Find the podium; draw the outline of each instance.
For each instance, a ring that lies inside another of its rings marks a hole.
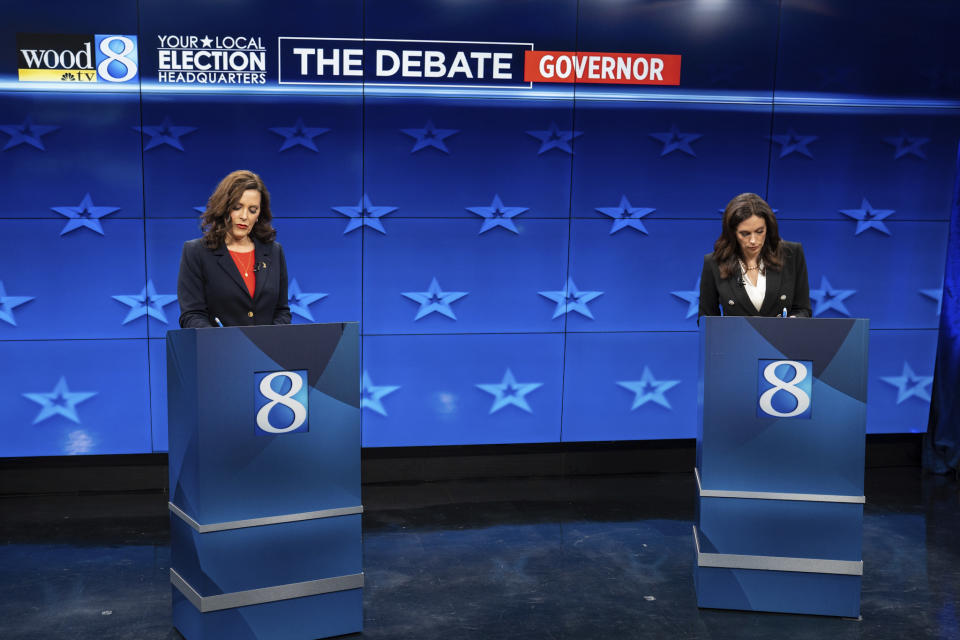
[[[361,631],[362,625],[362,569],[360,467],[360,391],[358,325],[353,323],[189,329],[167,332],[172,607],[174,625],[187,640],[230,639],[306,640]]]
[[[699,490],[694,530],[696,591],[698,607],[859,617],[862,564],[863,479],[867,376],[868,320],[858,319],[702,317],[700,335],[700,381],[696,475]]]

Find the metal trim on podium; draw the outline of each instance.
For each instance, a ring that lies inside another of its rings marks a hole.
[[[858,319],[798,319],[729,317],[703,317],[701,323],[699,422],[697,440],[697,519],[693,528],[697,601],[699,607],[859,617],[862,568],[863,479],[867,378],[868,320]]]
[[[189,329],[167,333],[170,476],[171,570],[174,626],[189,640],[237,639],[306,640],[362,631],[363,573],[361,539],[359,337],[357,323]]]

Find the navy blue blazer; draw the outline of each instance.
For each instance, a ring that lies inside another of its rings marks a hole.
[[[719,269],[711,253],[705,255],[700,284],[699,311],[698,317],[705,315],[769,316],[779,316],[785,307],[789,316],[811,317],[811,309],[807,268],[801,243],[781,241],[783,263],[780,270],[766,269],[766,292],[759,311],[751,302],[739,274],[734,274],[724,280],[720,276]]]
[[[202,237],[185,242],[180,263],[177,292],[181,311],[180,326],[184,328],[198,328],[216,326],[215,317],[225,326],[236,326],[290,324],[291,318],[288,302],[287,272],[284,254],[281,246],[278,242],[263,243],[251,237],[255,246],[255,292],[252,298],[235,263],[224,244],[213,250],[206,248]]]

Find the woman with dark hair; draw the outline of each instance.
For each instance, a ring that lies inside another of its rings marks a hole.
[[[759,195],[745,192],[733,198],[727,205],[723,215],[722,231],[715,243],[713,252],[705,256],[700,284],[699,315],[774,316],[811,317],[808,277],[804,254],[800,244],[781,240],[776,219],[771,208]]]
[[[261,178],[251,171],[237,170],[223,178],[209,199],[201,220],[202,237],[184,243],[178,278],[178,301],[181,309],[180,326],[186,328],[247,325],[289,324],[291,318],[288,303],[286,262],[281,245],[275,241],[276,233],[271,224],[272,217],[269,194]]]

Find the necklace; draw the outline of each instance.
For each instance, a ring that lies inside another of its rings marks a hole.
[[[747,267],[742,260],[738,260],[739,264],[743,272],[746,273],[752,271],[757,271],[761,274],[763,272],[762,267],[762,263],[760,260],[754,267]]]
[[[241,269],[244,277],[249,277],[249,272],[252,267],[255,260],[255,251],[249,252],[250,257],[249,264],[244,264]],[[237,252],[233,252],[234,254],[239,253]]]

